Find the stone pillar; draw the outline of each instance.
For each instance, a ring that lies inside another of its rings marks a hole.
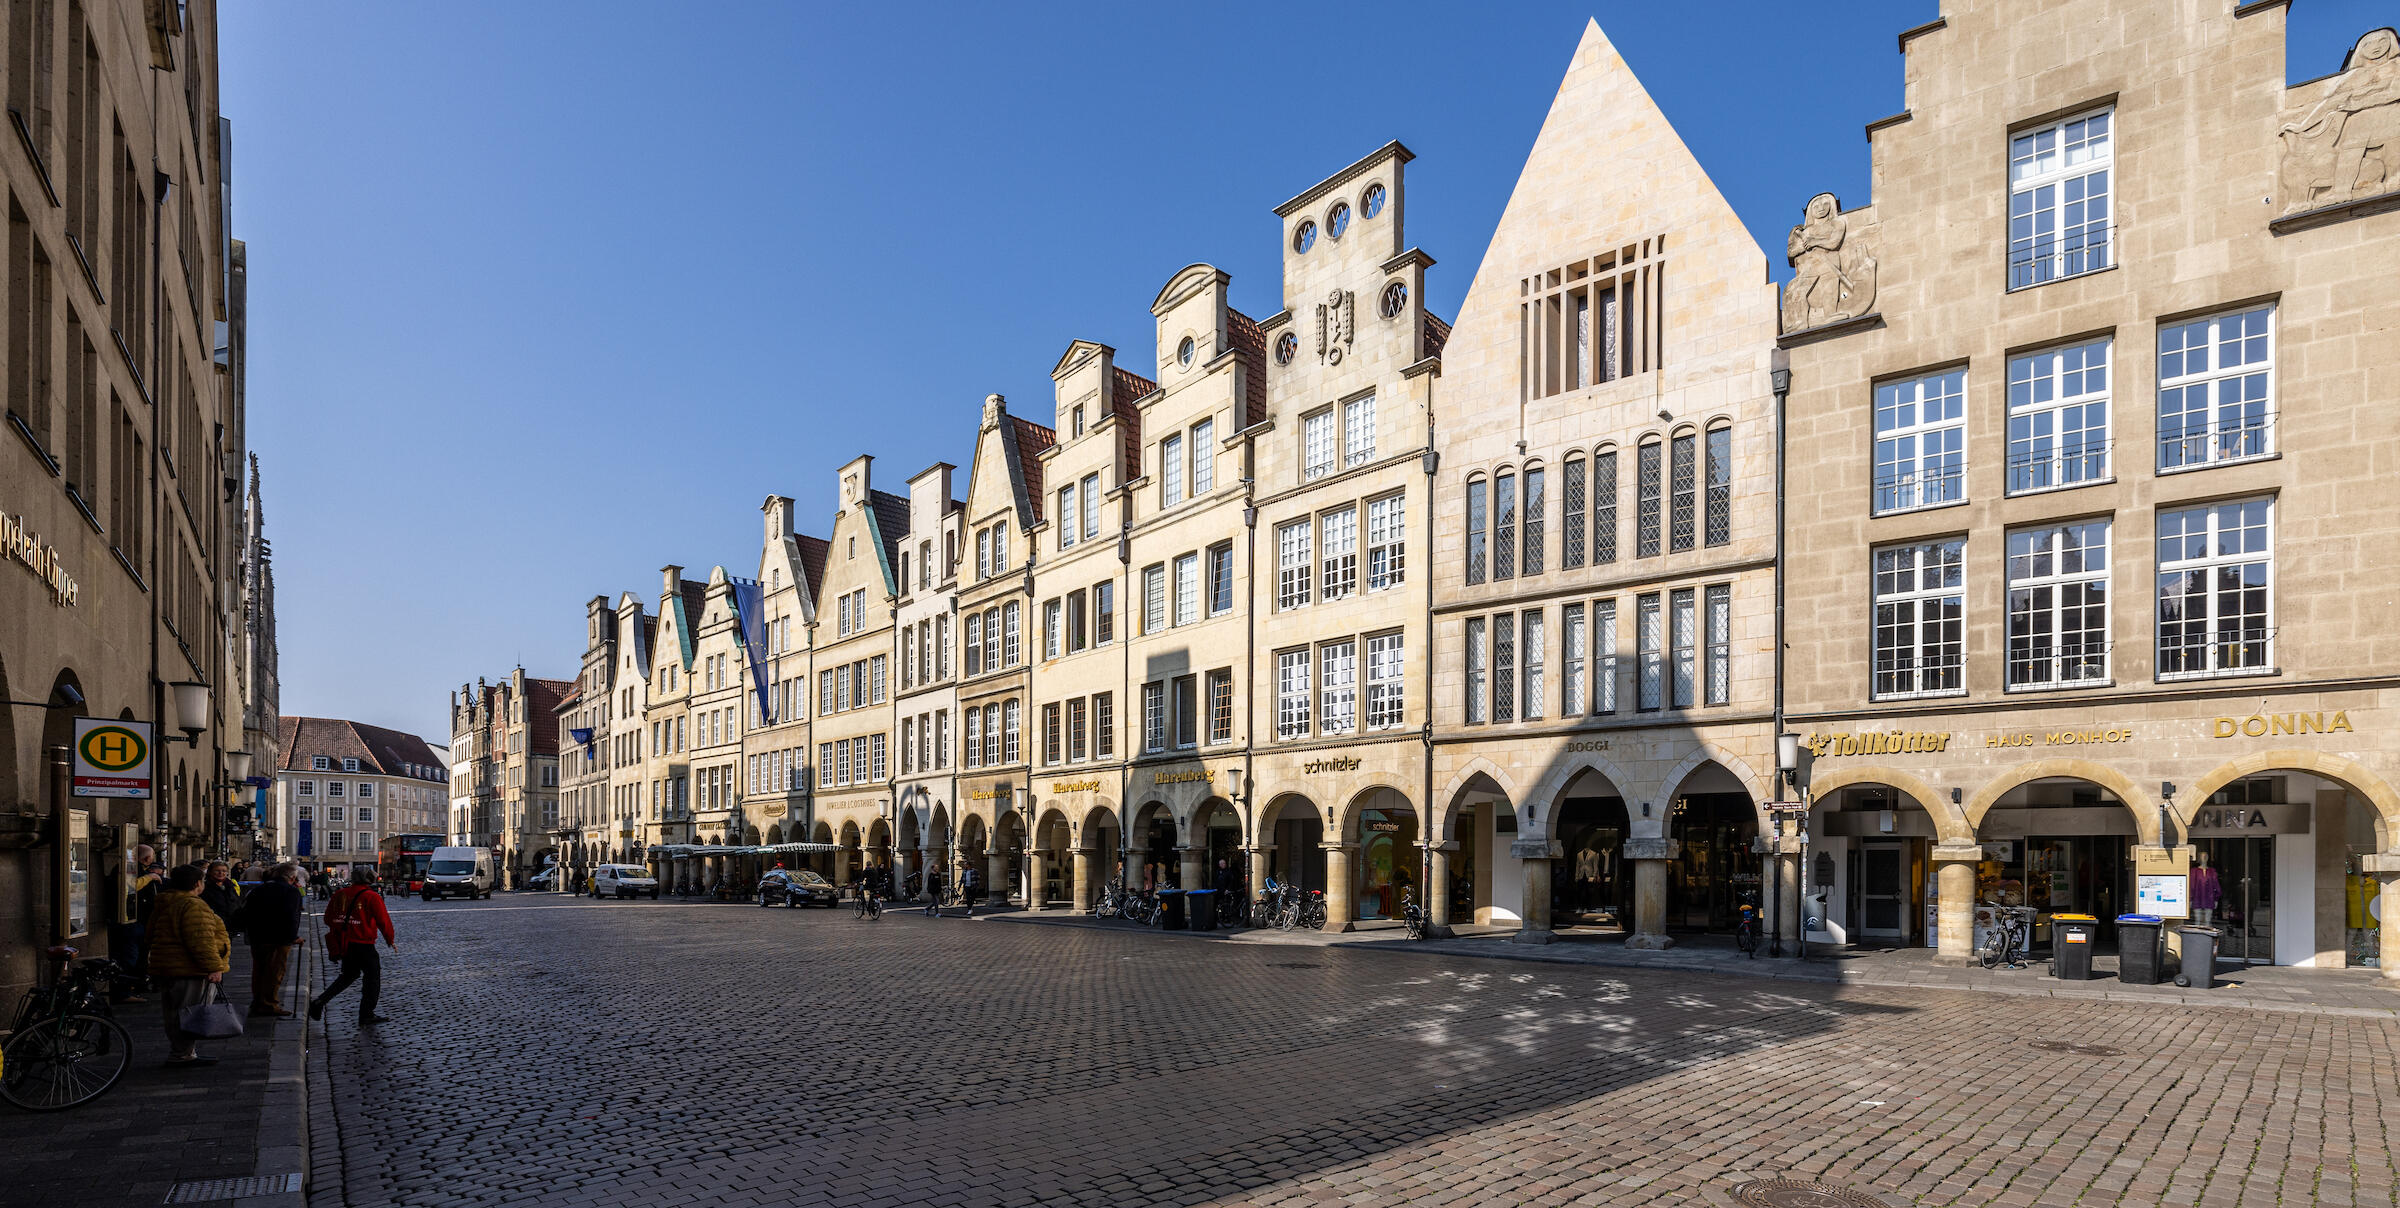
[[[1352,861],[1353,847],[1347,843],[1327,842],[1321,844],[1326,856],[1326,899],[1327,921],[1323,930],[1340,933],[1355,931],[1355,909]]]
[[[1028,897],[1025,905],[1028,910],[1041,910],[1045,908],[1045,896],[1044,885],[1047,873],[1048,853],[1040,848],[1028,848],[1025,865],[1028,873]],[[1084,853],[1078,852],[1076,875],[1079,893],[1083,873]]]
[[[1975,866],[1983,857],[1981,846],[1970,844],[1940,844],[1932,849],[1931,856],[1937,867],[1937,940],[1936,963],[1948,965],[1965,965],[1973,959],[1973,920],[1975,901]]]
[[[1275,848],[1271,845],[1264,845],[1252,849],[1249,856],[1249,876],[1247,889],[1254,903],[1271,875],[1272,859]]]
[[[1208,887],[1205,865],[1206,848],[1186,846],[1177,848],[1179,858],[1177,887],[1186,891]]]
[[[1432,844],[1429,849],[1430,868],[1428,884],[1424,888],[1428,936],[1438,938],[1453,934],[1449,887],[1451,854],[1457,847],[1455,841]]]
[[[2347,827],[2349,794],[2344,788],[2319,789],[2313,805],[2312,830],[2314,876],[2314,929],[2312,967],[2342,969],[2347,963]]]
[[[1775,910],[1775,934],[1781,938],[1788,951],[1797,952],[1794,947],[1799,939],[1802,913],[1800,875],[1802,870],[1799,861],[1799,841],[1796,834],[1781,839],[1783,850],[1775,857],[1780,868],[1780,883]]]
[[[1677,840],[1659,838],[1630,838],[1623,843],[1623,856],[1631,863],[1634,876],[1634,930],[1626,942],[1626,948],[1640,950],[1663,950],[1672,946],[1673,940],[1665,931],[1668,863],[1677,853]]]
[[[1512,842],[1509,855],[1522,861],[1521,928],[1509,938],[1511,942],[1530,944],[1546,944],[1553,941],[1551,901],[1552,889],[1551,860],[1562,854],[1561,844],[1550,840],[1521,838]]]
[[[836,852],[832,860],[832,882],[838,888],[847,887],[850,883],[850,864],[847,852]]]
[[[1006,852],[995,844],[986,848],[984,879],[987,901],[996,906],[1007,904],[1009,889]]]
[[[2380,895],[2391,900],[2381,902],[2381,913],[2391,913],[2391,906],[2400,903],[2400,852],[2368,853],[2361,857],[2362,872],[2377,879]],[[2378,930],[2378,962],[2380,975],[2386,980],[2400,980],[2400,918],[2383,924]]]

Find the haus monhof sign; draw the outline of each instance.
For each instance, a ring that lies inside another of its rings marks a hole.
[[[8,558],[19,563],[44,582],[56,607],[72,607],[78,602],[79,585],[62,563],[57,549],[31,529],[23,516],[0,513],[0,546],[4,546]]]

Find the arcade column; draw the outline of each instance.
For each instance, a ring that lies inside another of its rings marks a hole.
[[[1638,950],[1663,950],[1672,946],[1673,940],[1665,931],[1668,864],[1678,854],[1678,841],[1662,837],[1630,838],[1623,843],[1623,855],[1632,866],[1634,878],[1634,930],[1625,943],[1627,948]]]
[[[1521,862],[1522,899],[1520,912],[1521,928],[1509,938],[1510,942],[1529,944],[1549,944],[1555,937],[1552,928],[1552,860],[1563,857],[1563,845],[1556,841],[1538,838],[1521,838],[1512,842],[1509,854]]]
[[[1326,899],[1327,921],[1323,930],[1340,933],[1355,931],[1355,909],[1352,860],[1354,848],[1350,843],[1327,842],[1320,845],[1326,855]]]
[[[1932,848],[1931,857],[1936,866],[1937,890],[1937,964],[1964,965],[1972,960],[1974,943],[1973,928],[1976,865],[1983,857],[1982,847],[1972,844],[1942,844]]]

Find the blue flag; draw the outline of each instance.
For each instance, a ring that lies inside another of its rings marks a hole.
[[[763,725],[774,723],[767,677],[767,648],[763,610],[763,588],[758,581],[729,577],[731,596],[737,618],[737,638],[746,650]]]

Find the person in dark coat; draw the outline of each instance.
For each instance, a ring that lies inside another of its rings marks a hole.
[[[271,869],[259,887],[246,896],[239,921],[253,955],[252,1000],[248,1013],[254,1017],[291,1017],[294,1013],[277,1002],[287,973],[290,953],[299,939],[305,900],[298,865],[286,862]]]
[[[199,893],[200,899],[216,913],[220,921],[230,930],[242,902],[243,892],[238,882],[232,879],[230,867],[226,861],[213,861],[206,866],[205,879]]]

